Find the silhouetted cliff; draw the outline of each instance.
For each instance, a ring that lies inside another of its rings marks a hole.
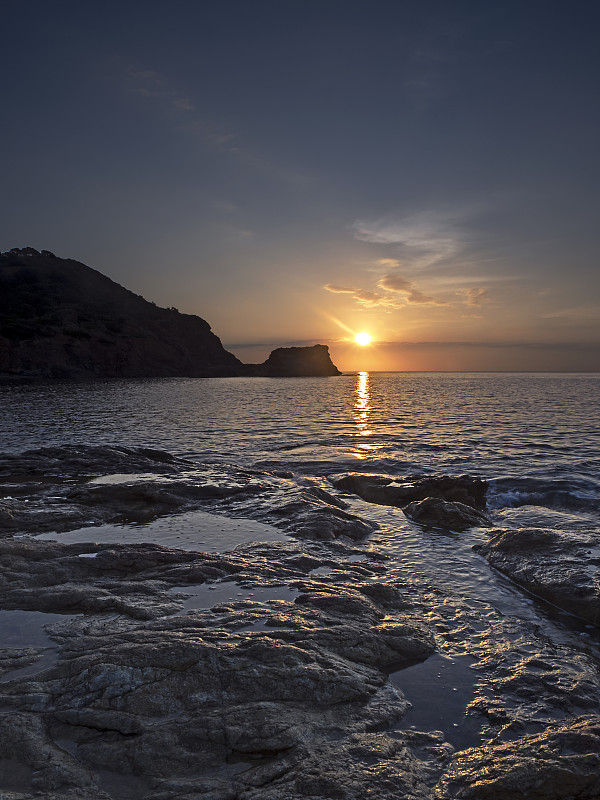
[[[197,316],[179,313],[176,309],[161,308],[124,288],[99,272],[77,261],[59,258],[46,250],[39,252],[32,248],[14,249],[0,255],[0,375],[48,378],[173,377],[212,377],[216,376],[338,374],[330,371],[323,358],[315,359],[310,348],[288,348],[307,351],[305,359],[299,353],[288,359],[277,357],[271,366],[275,351],[264,365],[245,365],[225,349],[206,321]]]

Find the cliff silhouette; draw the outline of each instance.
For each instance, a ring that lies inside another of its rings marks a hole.
[[[15,377],[84,379],[119,377],[192,377],[341,375],[331,361],[327,347],[323,345],[303,348],[278,348],[263,365],[245,365],[225,349],[206,321],[198,316],[180,313],[176,308],[162,308],[123,287],[101,273],[77,261],[57,257],[48,250],[39,251],[28,247],[0,253],[0,376]]]

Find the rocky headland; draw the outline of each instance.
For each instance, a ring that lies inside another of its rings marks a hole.
[[[487,483],[474,476],[337,474],[324,481],[221,463],[205,464],[148,448],[81,446],[48,448],[0,457],[0,598],[0,624],[38,625],[38,634],[17,647],[6,639],[0,647],[0,790],[8,800],[197,800],[360,800],[420,800],[485,799],[592,800],[600,795],[600,677],[594,655],[540,629],[537,618],[513,615],[484,596],[459,596],[408,568],[379,545],[377,525],[359,512],[367,507],[382,508],[428,530],[437,530],[448,547],[470,535],[474,525],[481,534],[477,551],[520,586],[567,608],[584,622],[597,620],[597,538],[586,535],[550,539],[542,531],[488,530]],[[226,552],[207,552],[167,543],[117,541],[124,527],[208,512],[214,523],[229,517],[271,525],[289,535],[280,541],[248,542]],[[462,733],[455,739],[456,723],[432,728],[427,719],[436,704],[456,711]],[[107,524],[116,526],[111,541],[94,540]]]
[[[197,316],[180,313],[176,308],[161,308],[124,288],[99,272],[77,261],[59,258],[49,251],[30,248],[15,248],[0,255],[0,378],[88,379],[122,377],[206,377],[251,376],[283,377],[340,375],[325,345],[301,348],[278,348],[264,364],[245,365],[225,349],[206,321]]]

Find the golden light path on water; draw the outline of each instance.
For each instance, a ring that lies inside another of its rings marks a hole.
[[[357,430],[356,435],[362,439],[357,443],[355,456],[364,460],[374,450],[378,448],[364,439],[373,435],[370,423],[370,417],[372,409],[371,401],[370,380],[369,372],[358,372],[356,378],[356,383],[354,393],[354,404],[353,411]]]

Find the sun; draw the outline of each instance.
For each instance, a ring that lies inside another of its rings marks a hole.
[[[356,335],[354,341],[358,344],[362,346],[366,346],[371,342],[372,338],[370,334],[366,332],[361,332]]]

